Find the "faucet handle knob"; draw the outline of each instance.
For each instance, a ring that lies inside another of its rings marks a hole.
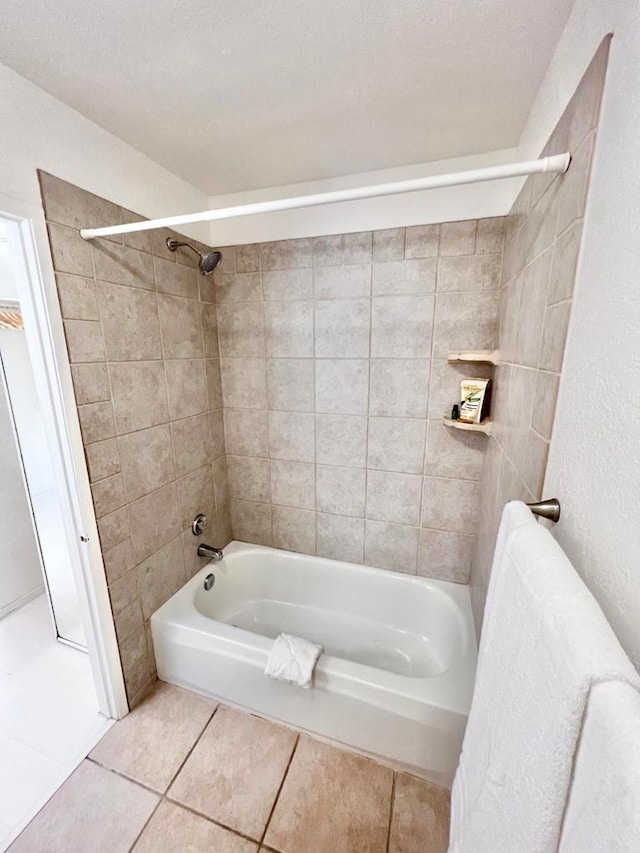
[[[194,519],[191,527],[193,535],[197,536],[202,534],[208,527],[208,518],[204,514],[200,513]]]

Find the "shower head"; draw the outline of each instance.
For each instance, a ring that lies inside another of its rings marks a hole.
[[[222,253],[216,250],[212,250],[207,252],[200,252],[193,246],[186,242],[181,242],[167,237],[166,244],[169,250],[174,252],[180,247],[184,247],[188,248],[196,254],[200,258],[199,267],[201,274],[206,275],[210,275],[222,259]]]
[[[201,253],[199,268],[203,275],[210,275],[221,261],[223,257],[221,252],[217,250],[212,250],[205,253]]]

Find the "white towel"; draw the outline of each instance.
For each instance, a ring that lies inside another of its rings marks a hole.
[[[592,687],[574,769],[573,780],[562,832],[560,853],[636,853],[640,847],[640,694],[628,685],[612,682]]]
[[[311,686],[314,669],[319,658],[323,651],[322,647],[306,639],[283,633],[276,638],[270,652],[265,671],[266,676],[307,688]]]
[[[600,609],[550,533],[537,523],[526,505],[515,501],[505,506],[492,569],[473,700],[452,794],[451,853],[556,853],[574,757],[590,687],[594,681],[620,680],[638,684],[637,676]]]

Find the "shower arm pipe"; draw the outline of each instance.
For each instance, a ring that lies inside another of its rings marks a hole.
[[[200,222],[224,220],[275,212],[434,189],[546,173],[564,173],[568,168],[571,156],[568,152],[535,160],[440,175],[435,175],[395,182],[280,199],[205,211],[197,213],[173,216],[150,220],[99,228],[81,229],[80,234],[85,240],[134,232],[186,225]]]
[[[187,242],[183,242],[175,240],[171,241],[172,246],[168,246],[172,252],[176,249],[182,247],[188,248],[195,254],[199,257],[201,257],[201,253],[193,246]]]

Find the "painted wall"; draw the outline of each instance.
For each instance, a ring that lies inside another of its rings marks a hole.
[[[72,562],[60,507],[50,446],[24,329],[0,329],[0,353],[4,366],[6,383],[11,404],[30,501],[30,509],[34,516],[41,557],[58,633],[62,637],[73,641],[82,646],[86,644],[72,570]],[[21,571],[21,567],[16,566],[16,571]]]
[[[3,180],[3,193],[18,194],[24,200],[40,203],[34,171],[41,168],[100,195],[114,200],[117,204],[148,217],[161,216],[204,209],[207,205],[206,195],[161,167],[116,137],[105,131],[5,66],[0,64],[0,158],[19,162],[11,170],[20,177],[19,183],[8,187]],[[190,233],[204,238],[207,229],[194,225]],[[100,218],[100,225],[113,224]]]
[[[51,489],[55,488],[55,477],[51,462],[46,433],[27,346],[25,330],[0,330],[0,347],[17,430],[20,437],[20,445],[25,468],[32,496]]]
[[[0,618],[43,589],[43,579],[39,553],[17,445],[3,376],[0,376],[0,481],[2,485],[0,489]]]
[[[43,589],[43,578],[39,552],[16,439],[4,375],[0,379],[0,484],[0,589],[0,616],[11,611]],[[9,253],[8,241],[0,239],[0,298],[16,299],[16,289]],[[15,341],[25,334],[19,330],[0,330],[0,354],[14,365],[11,355],[16,348]],[[5,237],[4,227],[0,224],[0,238]]]
[[[530,501],[541,499],[549,449],[554,433],[554,419],[561,422],[565,414],[561,408],[556,415],[556,401],[571,310],[591,164],[609,48],[609,39],[602,43],[542,152],[548,154],[569,148],[572,153],[571,165],[565,175],[529,177],[507,219],[507,233],[502,271],[499,338],[500,364],[496,371],[496,391],[493,409],[494,427],[483,472],[481,497],[482,515],[472,573],[472,599],[477,626],[481,624],[488,580],[499,521],[505,502],[515,499]]]
[[[544,488],[545,494],[557,494],[563,505],[563,517],[554,532],[604,610],[635,666],[640,666],[640,450],[639,440],[640,400],[636,392],[640,381],[640,239],[640,160],[638,156],[640,105],[637,88],[640,77],[640,5],[634,0],[577,0],[542,86],[523,137],[523,149],[530,150],[552,125],[591,55],[606,32],[613,32],[607,77],[584,226],[583,247],[577,274],[573,309],[558,400],[558,414]]]
[[[487,436],[454,431],[442,425],[442,414],[460,399],[460,379],[483,369],[448,365],[447,354],[456,349],[493,348],[496,342],[498,293],[505,220],[494,218],[266,243],[225,250],[226,271],[215,275],[233,538],[296,551],[461,582],[468,580],[479,502],[479,482]]]
[[[0,221],[0,299],[14,300],[18,299],[11,260],[9,252],[9,245],[4,224]]]
[[[148,622],[150,615],[207,562],[196,556],[199,540],[222,546],[230,540],[228,503],[214,286],[195,269],[196,259],[189,251],[168,252],[161,232],[125,236],[124,242],[105,240],[86,242],[79,235],[78,224],[88,215],[120,216],[119,207],[47,174],[40,174],[41,186],[81,430],[128,698],[131,706],[156,674]],[[200,540],[191,533],[191,521],[201,511],[211,520],[209,530]]]
[[[521,182],[515,178],[498,181],[335,204],[209,223],[209,239],[212,245],[225,246],[306,237],[360,232],[379,229],[501,216],[507,213],[516,195]],[[208,208],[218,208],[404,180],[425,176],[450,173],[513,162],[517,158],[514,148],[477,155],[449,159],[313,182],[265,189],[210,198]]]

